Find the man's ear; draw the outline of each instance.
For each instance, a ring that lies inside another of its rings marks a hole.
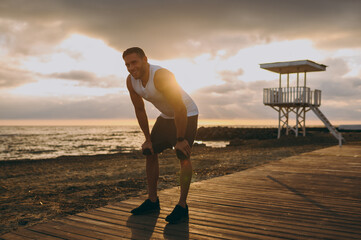
[[[143,59],[143,61],[148,62],[148,60],[146,56],[144,56]]]

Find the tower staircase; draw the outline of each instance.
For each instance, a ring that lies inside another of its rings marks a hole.
[[[321,111],[318,107],[310,104],[309,106],[310,108],[318,117],[325,125],[333,136],[339,141],[339,146],[343,145],[342,144],[342,141],[345,141],[341,133],[337,131],[337,130],[330,122],[327,118]]]

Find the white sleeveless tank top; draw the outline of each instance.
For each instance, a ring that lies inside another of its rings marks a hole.
[[[149,64],[149,78],[147,83],[144,88],[140,79],[135,79],[131,74],[131,81],[133,88],[137,94],[153,104],[161,113],[161,117],[168,119],[174,119],[174,113],[173,109],[170,104],[168,104],[164,96],[155,88],[154,81],[154,76],[156,71],[163,67],[158,66]],[[198,109],[196,105],[189,95],[182,89],[181,90],[182,99],[184,103],[187,110],[187,117],[198,115]]]

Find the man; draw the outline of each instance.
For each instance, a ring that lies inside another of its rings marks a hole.
[[[157,186],[159,174],[158,154],[168,148],[174,147],[180,162],[181,167],[180,174],[180,182],[181,188],[179,201],[172,212],[166,219],[169,223],[177,223],[188,219],[188,207],[186,202],[192,175],[192,167],[190,159],[191,153],[191,148],[197,131],[198,109],[194,102],[190,97],[178,84],[173,74],[166,69],[155,65],[150,65],[144,51],[140,48],[134,47],[126,50],[123,54],[123,58],[126,66],[130,74],[127,79],[127,85],[139,125],[143,132],[145,137],[145,141],[142,146],[143,153],[150,152],[146,157],[146,169],[148,188],[148,199],[143,202],[140,206],[130,211],[135,215],[139,215],[161,210],[157,193]],[[152,103],[161,113],[157,120],[150,134],[147,115],[145,110],[143,98]]]

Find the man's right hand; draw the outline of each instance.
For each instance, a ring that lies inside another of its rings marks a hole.
[[[142,144],[142,151],[143,153],[145,149],[149,149],[150,150],[152,155],[154,155],[154,152],[152,146],[152,142],[148,140],[146,141]]]

